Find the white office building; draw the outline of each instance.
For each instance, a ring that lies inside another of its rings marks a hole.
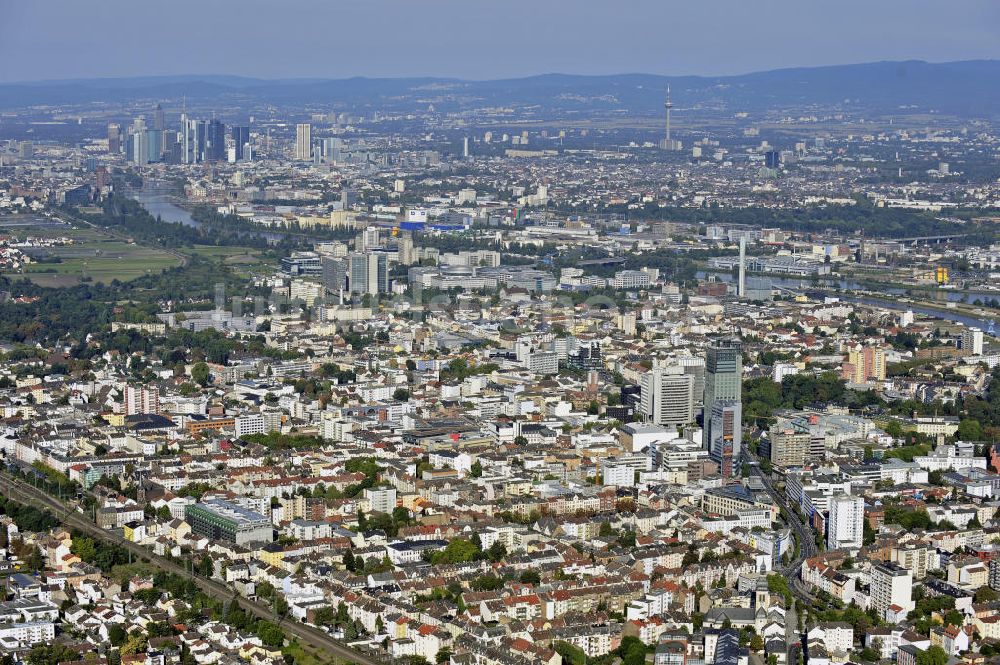
[[[617,290],[624,289],[640,289],[649,288],[651,281],[649,273],[641,270],[624,270],[616,273],[611,283],[612,288]]]
[[[535,351],[529,354],[524,362],[526,368],[533,373],[545,375],[558,373],[558,357],[556,353],[541,351]]]
[[[776,383],[781,383],[785,377],[797,374],[799,370],[795,364],[790,363],[779,362],[774,364],[772,371],[772,380]]]
[[[235,436],[238,438],[245,436],[265,433],[265,423],[262,414],[249,414],[247,415],[239,416],[235,418]]]
[[[628,454],[618,457],[610,457],[605,459],[602,464],[602,480],[604,486],[630,487],[634,486],[637,473],[651,470],[651,459],[649,455],[643,454]]]
[[[655,369],[643,375],[640,381],[640,410],[647,421],[657,425],[682,425],[695,421],[695,376],[683,373],[683,368],[678,367],[671,370]]]
[[[827,528],[827,547],[832,550],[841,548],[858,549],[863,545],[864,500],[859,496],[844,495],[830,498],[829,517]]]

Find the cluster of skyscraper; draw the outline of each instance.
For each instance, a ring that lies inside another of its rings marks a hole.
[[[248,126],[231,126],[231,146],[227,146],[226,125],[218,119],[200,120],[189,118],[186,113],[182,114],[178,131],[165,129],[164,111],[158,104],[148,123],[145,116],[139,116],[123,131],[121,125],[114,123],[108,124],[108,151],[112,154],[124,154],[128,161],[139,166],[160,162],[175,164],[190,164],[228,161],[232,162],[248,160],[252,158],[249,130]]]
[[[738,340],[721,340],[712,345],[708,350],[703,366],[698,358],[689,359],[698,361],[665,368],[653,369],[641,378],[640,393],[640,411],[647,421],[658,425],[681,426],[693,423],[696,418],[698,397],[702,396],[703,412],[703,440],[711,458],[719,463],[721,473],[726,476],[734,476],[742,451],[742,355]]]
[[[356,236],[353,252],[346,243],[336,242],[318,244],[316,252],[298,252],[282,261],[283,270],[292,275],[310,275],[320,278],[326,291],[343,300],[348,295],[373,295],[389,293],[390,287],[389,275],[391,265],[398,263],[407,264],[413,261],[415,251],[412,238],[409,233],[399,234],[394,245],[385,243],[384,230],[377,227],[369,227]]]

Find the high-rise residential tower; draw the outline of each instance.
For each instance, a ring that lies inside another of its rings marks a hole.
[[[962,330],[960,341],[961,350],[967,351],[971,355],[983,355],[984,347],[984,333],[980,328],[974,327],[970,327]]]
[[[846,495],[831,497],[829,505],[829,516],[827,528],[827,547],[832,550],[841,548],[860,549],[863,543],[864,500],[860,496]]]

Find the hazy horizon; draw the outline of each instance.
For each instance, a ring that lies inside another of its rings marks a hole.
[[[786,0],[764,0],[753,4],[729,0],[709,0],[695,4],[656,0],[627,0],[616,5],[602,0],[545,1],[507,0],[500,9],[478,0],[347,0],[333,4],[314,0],[292,0],[278,4],[264,0],[201,2],[183,0],[136,3],[124,0],[95,3],[67,0],[30,3],[0,0],[0,12],[11,29],[0,42],[0,83],[164,76],[237,76],[262,79],[435,77],[488,80],[556,73],[592,75],[639,73],[673,76],[724,76],[779,69],[907,60],[938,62],[1000,59],[1000,5],[990,0],[954,0],[945,12],[937,0],[884,0],[872,4],[859,0],[823,4]]]
[[[923,62],[933,65],[944,65],[968,62],[1000,62],[999,57],[960,60],[932,61],[917,59],[844,62],[799,66],[778,67],[769,69],[758,69],[721,74],[675,73],[666,74],[646,71],[625,71],[596,74],[584,72],[544,71],[508,77],[492,77],[482,78],[464,77],[429,74],[416,74],[409,76],[367,76],[363,75],[322,77],[316,76],[288,77],[258,77],[228,72],[206,72],[202,73],[182,72],[167,74],[111,76],[14,80],[0,82],[4,84],[27,84],[66,83],[100,81],[152,80],[229,78],[270,82],[325,80],[346,80],[354,78],[377,80],[408,79],[452,79],[471,82],[482,81],[486,82],[509,79],[513,80],[546,76],[605,76],[609,77],[622,76],[658,76],[670,78],[692,77],[699,78],[718,78],[735,77],[783,70],[831,68],[869,65],[881,63],[910,62]]]

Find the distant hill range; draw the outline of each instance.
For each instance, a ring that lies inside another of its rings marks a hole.
[[[863,109],[881,113],[896,113],[936,111],[968,117],[997,117],[1000,104],[1000,60],[981,60],[943,63],[908,61],[784,69],[725,77],[671,76],[628,74],[602,76],[550,74],[512,79],[477,81],[442,78],[374,78],[268,80],[231,76],[177,76],[55,81],[0,84],[0,109],[32,105],[151,100],[177,100],[184,96],[194,104],[247,102],[341,104],[353,109],[392,110],[424,108],[432,103],[437,110],[490,106],[538,106],[541,113],[620,112],[645,115],[662,113],[665,89],[669,84],[676,109],[693,108],[731,112],[786,108],[807,109],[814,106],[817,113],[835,108]]]

